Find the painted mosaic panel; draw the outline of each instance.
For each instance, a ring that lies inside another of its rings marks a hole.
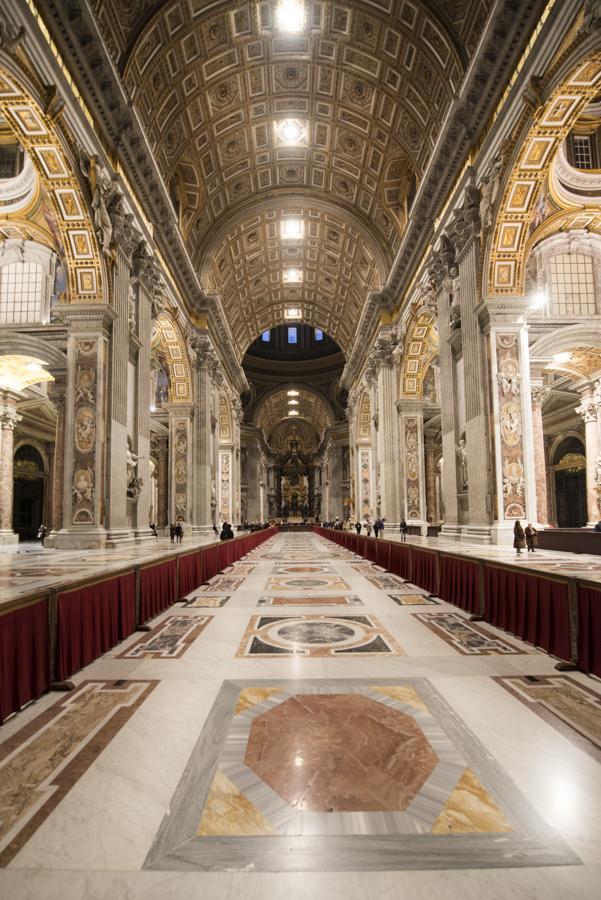
[[[496,339],[498,400],[499,408],[502,472],[503,512],[506,519],[525,519],[525,483],[523,463],[523,434],[519,364],[519,339],[516,333],[496,333]]]

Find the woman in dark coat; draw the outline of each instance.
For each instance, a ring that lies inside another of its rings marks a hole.
[[[517,555],[521,555],[522,550],[525,546],[525,533],[523,528],[519,520],[516,520],[514,527],[514,536],[513,547],[517,550]]]

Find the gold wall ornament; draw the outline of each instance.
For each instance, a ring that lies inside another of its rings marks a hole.
[[[559,149],[583,110],[599,92],[601,85],[601,52],[596,52],[586,59],[580,61],[563,83],[554,89],[548,98],[535,112],[532,124],[520,148],[506,182],[503,196],[490,238],[488,270],[488,296],[497,296],[521,294],[524,290],[525,263],[532,243],[531,234],[540,195],[545,190],[549,171]]]
[[[85,302],[100,303],[104,301],[101,259],[93,226],[84,197],[56,123],[44,113],[41,107],[12,72],[0,66],[0,111],[10,129],[29,156],[47,192],[51,204],[48,225],[61,256],[66,263],[69,287],[68,298],[72,303]]]

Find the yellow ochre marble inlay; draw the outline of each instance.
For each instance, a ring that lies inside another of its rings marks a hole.
[[[197,831],[197,836],[226,836],[243,835],[270,836],[278,834],[265,818],[248,799],[235,786],[221,771],[217,769]]]
[[[392,687],[376,687],[375,691],[396,700],[426,712],[429,710],[415,689],[411,687],[390,686]]]
[[[245,688],[240,691],[234,715],[238,715],[244,712],[267,699],[275,694],[281,693],[281,689],[277,688]]]
[[[470,769],[466,769],[453,791],[446,802],[432,829],[432,834],[465,833],[494,833],[511,832],[513,829],[490,795],[478,780]]]

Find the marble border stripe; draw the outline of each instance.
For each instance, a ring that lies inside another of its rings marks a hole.
[[[9,833],[10,839],[0,851],[0,867],[6,867],[73,787],[158,684],[157,680],[144,678],[118,681],[95,679],[83,681],[76,690],[63,697],[0,745],[0,785],[3,768],[28,745],[29,756],[33,752],[31,748],[35,740],[42,739],[53,728],[61,729],[65,715],[82,697],[86,692],[104,689],[108,692],[123,693],[123,704],[116,703],[97,729],[93,730],[80,740],[74,755],[69,751],[66,765],[57,764],[38,787],[31,789],[39,796],[32,808],[32,814],[19,826],[19,818]]]
[[[512,868],[534,866],[578,865],[581,861],[560,836],[535,812],[509,777],[425,678],[383,679],[315,680],[264,680],[224,681],[144,863],[143,869],[169,871],[255,871],[278,872],[377,871]],[[371,835],[235,837],[197,837],[196,833],[234,712],[240,691],[245,688],[271,687],[294,693],[318,689],[324,692],[350,692],[355,687],[366,688],[370,686],[409,686],[418,690],[429,710],[484,785],[499,801],[507,818],[518,826],[508,834],[438,835]]]

